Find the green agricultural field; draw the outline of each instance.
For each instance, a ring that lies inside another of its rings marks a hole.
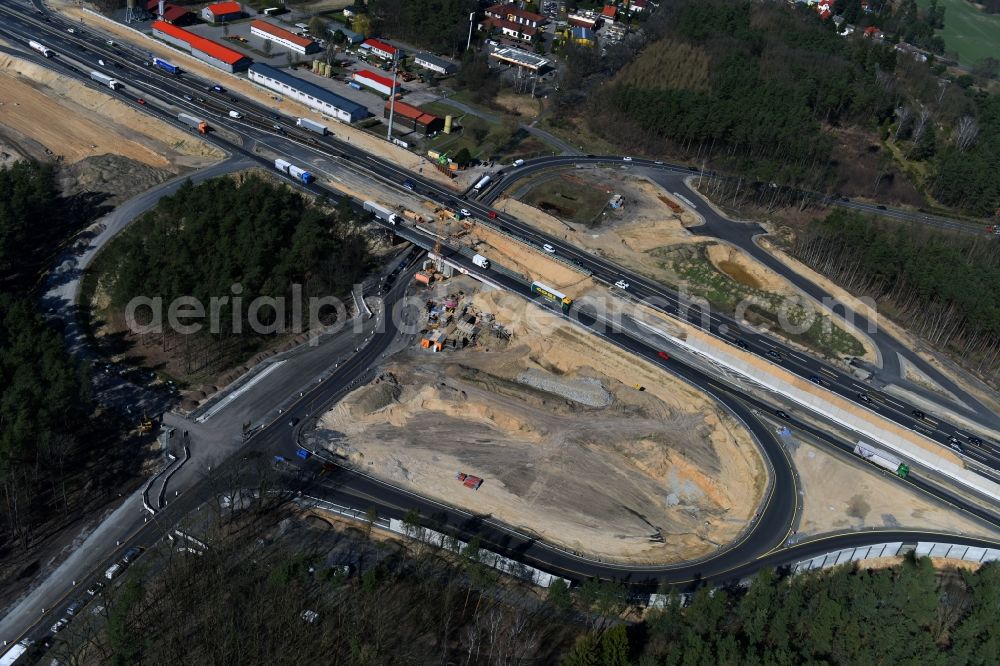
[[[1000,14],[988,14],[980,11],[969,0],[939,0],[939,6],[946,8],[944,19],[944,29],[939,32],[945,42],[946,54],[956,55],[962,65],[971,66],[983,58],[990,56],[1000,59]],[[930,0],[917,0],[921,7],[928,7]]]

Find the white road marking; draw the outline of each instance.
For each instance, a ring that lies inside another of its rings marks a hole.
[[[204,423],[221,411],[283,364],[286,361],[282,360],[274,363],[263,370],[241,387],[231,393],[220,401],[204,414],[196,419],[196,423]]]

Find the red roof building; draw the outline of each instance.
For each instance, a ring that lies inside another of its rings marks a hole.
[[[387,43],[374,39],[367,39],[362,44],[362,46],[367,46],[371,51],[373,53],[382,59],[389,60],[393,59],[400,50]]]
[[[189,23],[195,20],[195,15],[186,8],[169,3],[164,3],[164,14],[158,17],[164,21],[176,25]],[[149,0],[146,6],[147,11],[156,14],[159,10],[159,0]]]
[[[601,15],[605,21],[613,22],[617,15],[617,8],[613,5],[606,5],[602,10]]]
[[[485,14],[489,17],[500,20],[508,21],[515,24],[538,28],[546,22],[546,17],[542,15],[527,11],[512,4],[498,4],[490,7],[485,10]]]
[[[368,70],[360,70],[352,73],[352,78],[358,83],[388,96],[392,94],[393,88],[393,83],[392,79],[378,75]]]
[[[444,126],[444,120],[440,117],[426,112],[419,108],[397,100],[394,104],[387,100],[384,105],[383,117],[388,118],[391,112],[395,123],[414,130],[426,135],[441,131]]]
[[[249,66],[251,59],[241,53],[193,33],[160,20],[155,20],[151,26],[155,36],[190,52],[195,57],[227,71],[238,71]]]
[[[238,19],[244,15],[243,9],[239,2],[228,1],[207,5],[202,11],[202,18],[207,21],[212,22],[220,22]]]
[[[298,35],[278,26],[263,20],[252,20],[251,25],[251,34],[264,39],[275,42],[291,50],[301,54],[306,54],[320,50],[318,44],[313,40]]]

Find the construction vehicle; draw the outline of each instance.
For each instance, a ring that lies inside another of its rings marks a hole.
[[[144,410],[143,416],[139,423],[138,427],[140,434],[147,434],[151,432],[155,424],[153,420],[149,418]]]

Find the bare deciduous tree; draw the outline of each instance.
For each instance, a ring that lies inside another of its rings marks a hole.
[[[960,118],[955,129],[955,145],[960,151],[965,151],[972,147],[978,137],[979,131],[978,123],[974,117],[966,115]]]

